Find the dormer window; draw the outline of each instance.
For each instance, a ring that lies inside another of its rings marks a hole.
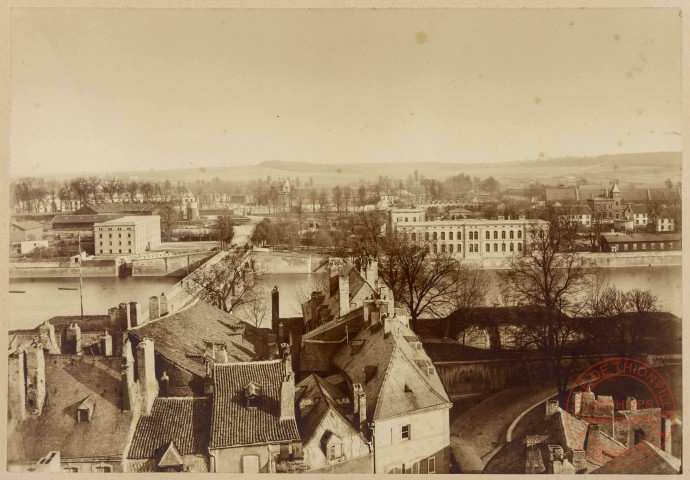
[[[77,408],[77,412],[76,419],[78,423],[86,423],[90,422],[95,405],[95,400],[93,396],[89,395]]]
[[[262,386],[252,381],[245,388],[245,395],[247,408],[251,409],[255,409],[258,407],[259,399],[261,395],[262,391]]]
[[[343,451],[343,444],[342,439],[330,431],[326,431],[321,439],[321,444],[323,451],[329,462],[338,462],[344,460]]]

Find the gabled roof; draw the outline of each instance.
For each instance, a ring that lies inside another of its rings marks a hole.
[[[636,242],[652,242],[677,241],[681,240],[681,234],[628,234],[610,233],[601,235],[609,243]]]
[[[155,399],[151,410],[151,414],[140,418],[134,433],[129,453],[127,458],[137,459],[152,458],[170,443],[174,443],[175,449],[179,455],[205,454],[207,450],[210,426],[209,425],[211,400],[206,397],[160,397]]]
[[[30,220],[28,221],[14,221],[10,223],[21,230],[28,230],[40,228],[43,228],[43,225],[36,221]]]
[[[82,207],[74,213],[78,215],[87,214],[123,213],[138,213],[142,214],[154,212],[157,208],[154,204],[141,202],[143,203],[109,203],[89,204]]]
[[[140,339],[146,337],[154,339],[156,352],[182,368],[200,377],[205,377],[205,368],[201,357],[206,351],[207,347],[205,341],[226,342],[229,361],[253,361],[261,356],[263,331],[243,322],[236,317],[200,300],[189,307],[172,314],[131,329],[129,333]]]
[[[214,397],[212,411],[210,447],[214,449],[234,446],[282,442],[300,439],[295,418],[280,421],[281,405],[281,387],[286,371],[284,362],[279,360],[255,362],[220,364],[214,365]],[[252,381],[259,381],[262,386],[262,394],[258,399],[257,408],[248,408],[244,396],[244,387]]]
[[[157,467],[161,468],[170,467],[174,467],[182,465],[184,463],[180,454],[176,446],[174,441],[170,441],[163,448],[158,462]]]
[[[343,421],[347,430],[355,433],[359,433],[352,425],[352,405],[345,393],[321,378],[312,374],[299,383],[296,387],[296,401],[299,405],[300,419],[299,424],[302,441],[305,445],[310,441],[327,415],[331,411]]]
[[[436,371],[431,374],[425,369],[423,370],[417,360],[431,361],[425,352],[412,346],[404,337],[415,335],[408,327],[393,319],[387,319],[391,326],[391,333],[384,335],[384,327],[378,325],[366,328],[353,339],[364,343],[355,353],[349,346],[343,346],[335,355],[334,362],[352,384],[361,383],[367,399],[367,418],[378,420],[426,409],[443,408],[450,406],[450,400]]]
[[[105,222],[123,217],[123,214],[106,214],[84,215],[66,215],[63,214],[54,216],[51,222],[54,227],[61,224],[82,224],[91,225],[94,223]]]
[[[45,356],[46,397],[41,416],[30,415],[19,423],[9,442],[8,461],[36,461],[51,451],[60,451],[63,458],[121,457],[123,453],[133,418],[132,413],[121,411],[122,386],[121,357],[107,357],[60,355]],[[77,422],[77,410],[87,397],[92,397],[96,405],[88,422]]]

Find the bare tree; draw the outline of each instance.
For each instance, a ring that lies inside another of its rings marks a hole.
[[[445,253],[431,253],[427,245],[412,241],[403,234],[395,234],[389,237],[380,257],[379,266],[379,273],[388,286],[392,289],[395,299],[406,306],[410,316],[412,329],[416,329],[418,319],[424,314],[440,317],[447,313],[449,295],[453,290],[458,277],[459,263],[452,255]]]
[[[268,294],[257,289],[249,293],[237,315],[249,323],[257,328],[261,328],[262,323],[267,314],[269,309]]]
[[[232,311],[246,302],[259,279],[259,272],[248,270],[243,248],[223,252],[221,259],[211,264],[208,263],[196,270],[185,279],[183,286],[188,293],[209,303],[226,312]]]
[[[465,345],[466,330],[469,326],[469,314],[471,309],[485,305],[486,299],[492,290],[491,279],[487,271],[475,265],[467,264],[460,264],[458,269],[456,281],[448,296],[448,300],[450,307],[453,311],[452,320],[458,324],[457,326],[462,333],[462,344]],[[446,321],[444,336],[447,337],[450,335],[451,323],[451,317],[449,316]]]
[[[535,349],[541,353],[551,368],[560,396],[566,392],[571,372],[579,353],[572,339],[577,333],[573,318],[583,313],[587,303],[582,298],[590,288],[590,276],[596,271],[583,257],[572,252],[570,246],[573,236],[569,228],[559,225],[558,219],[552,217],[547,229],[538,224],[530,226],[524,254],[507,258],[508,270],[498,273],[505,295],[519,305],[539,306],[542,313],[529,324],[521,326],[516,334],[519,348]]]
[[[334,204],[335,204],[338,215],[340,215],[343,202],[343,193],[341,187],[338,185],[333,188],[333,194],[332,196]]]

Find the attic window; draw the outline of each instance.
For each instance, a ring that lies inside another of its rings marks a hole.
[[[89,395],[77,408],[77,412],[76,419],[78,423],[86,423],[90,422],[95,405],[95,400],[93,396]]]
[[[321,439],[321,445],[324,453],[329,461],[340,461],[343,457],[343,443],[342,439],[330,431],[326,431]]]
[[[258,407],[258,403],[262,392],[262,386],[252,381],[245,388],[245,396],[247,403],[247,408],[254,409]]]
[[[365,368],[365,383],[368,382],[375,377],[378,367],[378,365],[367,365]]]

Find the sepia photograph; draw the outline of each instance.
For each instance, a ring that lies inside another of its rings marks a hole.
[[[6,471],[22,478],[42,473],[420,474],[551,474],[680,475],[683,469],[682,290],[683,11],[680,7],[616,8],[227,8],[70,8],[52,5],[8,7],[9,158],[5,236],[9,249],[5,310],[8,348],[7,371]]]

